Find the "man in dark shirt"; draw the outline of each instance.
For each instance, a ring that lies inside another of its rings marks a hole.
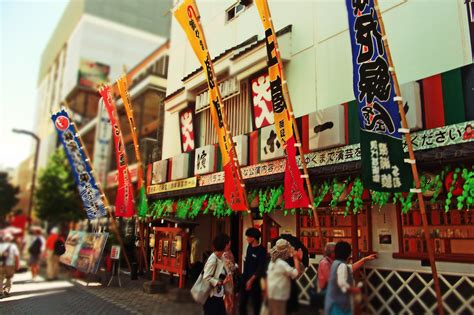
[[[254,314],[259,314],[261,306],[262,300],[259,275],[265,267],[266,261],[266,251],[264,247],[260,245],[260,231],[255,228],[247,229],[245,234],[247,238],[248,245],[245,259],[240,292],[240,315],[247,315],[247,306],[249,298],[252,300]]]

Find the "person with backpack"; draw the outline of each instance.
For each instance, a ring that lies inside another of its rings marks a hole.
[[[12,279],[16,271],[19,267],[19,251],[17,246],[14,241],[14,237],[10,234],[3,235],[3,242],[0,243],[0,298],[8,297],[10,293],[12,283],[11,279]],[[5,279],[7,281],[4,283]]]
[[[46,242],[46,251],[47,273],[47,280],[50,281],[58,279],[59,267],[59,258],[65,251],[64,240],[60,237],[58,227],[51,228],[50,234]]]
[[[29,264],[31,269],[32,276],[32,280],[35,281],[37,275],[39,274],[40,266],[39,264],[41,255],[44,251],[46,242],[42,234],[41,228],[37,227],[31,228],[32,234],[30,245],[28,251],[30,256],[29,260]]]

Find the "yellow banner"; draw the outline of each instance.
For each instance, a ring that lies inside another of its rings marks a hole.
[[[193,177],[180,180],[165,183],[156,185],[152,185],[147,187],[147,194],[156,194],[164,192],[171,191],[186,189],[192,188],[196,187],[197,183],[197,177]]]
[[[280,142],[285,146],[287,142],[293,135],[292,123],[290,115],[283,90],[283,85],[286,81],[283,71],[283,65],[280,57],[277,40],[270,14],[268,4],[266,0],[255,0],[255,3],[259,12],[265,31],[267,55],[267,60],[273,108],[274,116],[274,123]]]
[[[133,116],[133,112],[130,99],[129,94],[127,83],[127,79],[126,75],[124,75],[116,81],[119,93],[123,102],[123,103],[129,123],[131,131],[132,139],[133,140],[135,153],[138,166],[137,189],[138,191],[142,187],[143,183],[143,172],[141,160],[141,155],[139,149],[138,138],[136,133],[136,129]]]
[[[174,11],[174,15],[184,30],[191,45],[207,76],[207,80],[209,89],[210,101],[210,107],[212,119],[217,132],[218,140],[222,156],[222,162],[225,166],[230,160],[230,151],[234,149],[228,131],[228,124],[224,113],[221,96],[218,88],[217,81],[210,56],[199,19],[199,13],[196,5],[193,0],[186,0]]]

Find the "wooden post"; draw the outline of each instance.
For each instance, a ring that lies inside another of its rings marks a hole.
[[[100,183],[96,182],[97,185],[101,193],[101,196],[108,214],[111,221],[112,226],[112,230],[115,234],[119,243],[128,267],[130,273],[131,271],[131,266],[123,244],[123,242],[117,227],[115,220],[112,213],[111,214],[110,206],[109,202],[104,192]],[[77,128],[74,122],[70,122],[74,128],[76,137],[80,143],[83,151],[86,157],[90,167],[93,173],[94,173],[92,164],[90,162],[91,160],[89,155],[87,149],[84,144],[81,137],[79,136]],[[67,108],[68,106],[66,101],[62,101],[63,105]]]
[[[444,315],[442,296],[436,267],[433,247],[433,243],[431,242],[428,224],[424,202],[420,187],[420,182],[416,162],[410,165],[411,167],[413,176],[422,219],[423,229],[428,251],[428,255],[432,272],[437,301],[438,312],[440,315]],[[382,34],[382,38],[387,56],[395,90],[396,96],[401,96],[400,90],[397,77],[394,68],[383,22],[378,4],[378,0],[374,0],[374,6],[377,13],[378,20]],[[402,128],[407,129],[409,131],[405,133],[405,140],[407,144],[410,160],[415,161],[415,157],[410,134],[402,101],[398,100],[398,106],[402,124]]]

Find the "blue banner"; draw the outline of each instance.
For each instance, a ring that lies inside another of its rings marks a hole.
[[[361,131],[362,175],[365,186],[371,189],[379,191],[408,191],[413,181],[409,167],[404,161],[404,156],[400,131],[401,125],[398,104],[394,101],[395,91],[379,23],[373,0],[346,0],[347,7],[353,59],[353,87],[355,98],[359,105],[358,113]]]
[[[92,174],[92,170],[88,161],[87,162],[87,157],[76,134],[76,130],[65,110],[62,110],[52,115],[52,118],[55,128],[62,143],[73,172],[74,178],[84,205],[88,218],[93,219],[107,215],[106,214],[106,209],[101,196],[101,191],[97,186],[95,179]]]

